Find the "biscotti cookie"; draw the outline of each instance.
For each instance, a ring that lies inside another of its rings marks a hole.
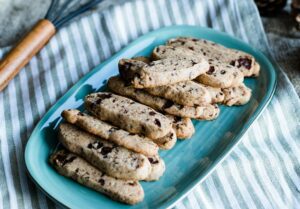
[[[160,97],[154,96],[141,89],[136,89],[131,86],[127,86],[123,80],[120,77],[116,76],[112,77],[108,80],[108,85],[109,89],[118,94],[129,97],[139,102],[151,107],[156,110],[180,117],[186,118],[190,118],[202,120],[211,120],[216,118],[219,114],[219,109],[217,105],[208,104],[204,104],[200,106],[195,105],[194,107],[180,105],[175,103],[171,101]]]
[[[199,57],[195,58],[188,58],[190,59],[185,58],[171,59],[166,59],[154,61],[148,64],[144,63],[144,62],[131,59],[123,59],[119,61],[119,71],[121,76],[125,81],[129,82],[136,88],[148,88],[172,84],[182,81],[192,80],[201,74],[205,73],[209,68],[208,62],[203,58]]]
[[[181,139],[185,139],[189,138],[193,135],[195,131],[194,126],[190,118],[184,118],[176,116],[170,115],[165,115],[172,121],[173,125],[173,129],[175,130],[177,138]]]
[[[104,194],[113,199],[127,204],[135,204],[142,201],[144,197],[144,192],[141,186],[138,181],[117,179],[109,176],[102,172],[98,170],[80,157],[65,150],[61,150],[51,155],[49,159],[51,165],[62,175],[70,178],[83,185],[93,189],[99,192]],[[150,177],[148,175],[147,179]],[[153,165],[152,168],[153,171]]]
[[[175,143],[176,145],[177,137],[175,132],[176,131],[172,129],[166,136],[153,140],[159,147],[160,148],[166,150],[168,150],[174,147]]]
[[[142,180],[146,178],[149,174],[151,170],[151,166],[149,162],[145,156],[141,154],[137,153],[131,151],[101,139],[95,136],[83,131],[79,130],[76,126],[66,123],[62,123],[59,127],[59,140],[63,145],[67,149],[72,152],[82,157],[94,166],[109,175],[118,178],[123,179]]]
[[[149,175],[145,180],[146,181],[155,181],[159,180],[159,179],[163,174],[165,170],[165,164],[163,160],[157,154],[156,156],[148,157],[148,159],[151,165],[151,171]]]
[[[210,66],[208,71],[198,76],[195,80],[199,81],[204,84],[215,87],[223,88],[227,88],[241,84],[243,82],[244,76],[237,68],[223,62],[214,58],[208,57],[208,62]],[[160,59],[173,58],[175,59],[181,57],[203,57],[202,52],[196,52],[191,49],[178,46],[177,47],[173,46],[160,46],[155,48],[152,55],[154,59]]]
[[[102,92],[90,94],[85,97],[85,106],[88,111],[98,118],[102,120],[107,121],[131,133],[142,134],[152,139],[155,139],[163,137],[169,133],[172,129],[172,125],[169,119],[162,114],[156,111],[149,107],[122,96],[120,96],[110,93]]]
[[[147,88],[144,90],[153,95],[165,98],[174,102],[185,106],[189,106],[200,105],[204,103],[209,103],[211,102],[211,98],[209,92],[202,86],[195,82],[191,81],[185,81],[174,84],[151,88]]]
[[[74,109],[73,110],[69,109],[62,112],[62,116],[66,121],[75,125],[90,133],[112,142],[118,145],[126,148],[133,151],[149,156],[158,155],[158,147],[153,141],[148,138],[141,135],[135,134],[130,133],[117,127],[113,126],[94,117]]]
[[[232,87],[227,89],[224,89],[222,90],[225,96],[224,101],[223,103],[228,106],[237,105],[243,105],[247,103],[250,100],[251,96],[251,89],[246,86],[245,84],[242,84],[236,87]]]
[[[224,97],[225,97],[223,92],[221,88],[213,87],[203,84],[199,83],[199,85],[203,86],[209,93],[211,98],[211,103],[215,104],[216,103],[222,103],[224,101]]]
[[[222,62],[235,67],[241,71],[245,77],[253,76],[258,76],[259,72],[259,64],[255,60],[253,56],[247,53],[237,50],[225,47],[221,45],[207,40],[191,38],[180,37],[178,38],[172,39],[168,41],[167,45],[184,47],[194,51],[200,53],[209,59],[218,60]]]
[[[240,85],[244,80],[244,78],[243,74],[232,66],[231,65],[227,65],[223,63],[220,61],[215,61],[210,59],[209,62],[210,66],[209,71],[197,77],[195,80],[200,82],[209,86],[220,88],[227,88]]]

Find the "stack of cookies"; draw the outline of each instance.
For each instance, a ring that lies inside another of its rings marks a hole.
[[[220,112],[218,104],[223,104],[228,106],[245,104],[250,100],[251,90],[243,82],[245,77],[258,76],[260,69],[259,65],[251,55],[240,51],[228,48],[206,40],[179,37],[168,41],[165,45],[156,47],[153,51],[151,57],[138,57],[130,59],[123,59],[119,61],[119,76],[111,77],[108,81],[109,92],[100,92],[87,95],[85,99],[86,113],[74,109],[64,110],[61,115],[66,121],[59,126],[58,137],[65,149],[56,152],[50,156],[50,162],[59,173],[119,201],[129,204],[135,204],[143,200],[144,192],[138,181],[154,181],[159,179],[165,171],[165,165],[158,153],[159,149],[170,150],[176,143],[177,139],[189,139],[195,131],[191,119],[202,120],[212,120],[217,118]]]

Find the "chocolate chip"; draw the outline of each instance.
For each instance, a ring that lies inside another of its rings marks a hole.
[[[206,56],[206,52],[203,52],[203,55]]]
[[[101,152],[102,155],[106,155],[112,151],[112,148],[110,147],[102,147]]]
[[[87,148],[92,149],[93,147],[91,143],[89,144],[88,144]]]
[[[84,115],[82,112],[78,112],[77,115],[81,116],[85,116]]]
[[[159,52],[160,51],[160,47],[157,47],[156,50],[156,52]]]
[[[155,124],[159,127],[161,127],[161,121],[160,123],[159,119],[156,118],[154,121]]]
[[[197,42],[199,40],[194,38],[190,40],[194,41],[192,42]]]
[[[207,73],[205,74],[212,75],[215,70],[214,66],[210,66],[209,70],[206,72]]]
[[[136,182],[131,182],[129,183],[128,184],[128,185],[133,186],[137,185],[136,184]]]
[[[181,111],[184,107],[183,105],[178,105],[178,107]]]
[[[230,63],[230,65],[235,66],[235,60],[232,60]]]
[[[151,164],[156,164],[160,161],[157,160],[154,160],[154,159],[149,157],[148,160],[149,160]]]
[[[154,111],[150,111],[149,114],[149,115],[153,115],[152,116],[156,114]]]
[[[166,109],[169,108],[175,104],[171,101],[169,100],[167,100],[163,106],[162,109]]]
[[[188,49],[189,49],[193,51],[194,51],[194,47],[188,47]]]
[[[145,126],[142,125],[141,127],[141,131],[144,132],[146,132],[146,130]]]
[[[244,66],[246,69],[250,70],[251,68],[252,62],[253,61],[248,58],[239,58],[238,61],[239,64],[238,67]]]
[[[134,77],[141,78],[141,75],[137,73],[134,73]]]
[[[116,131],[121,129],[117,127],[113,127],[109,129],[109,133],[115,132]]]
[[[79,168],[76,168],[75,172],[78,173],[79,172]]]
[[[220,70],[222,71],[219,73],[224,74],[227,72],[225,70]]]
[[[195,61],[191,60],[192,66],[196,65],[197,63]]]
[[[175,116],[174,119],[175,124],[176,123],[181,121],[183,119],[181,117]]]
[[[132,136],[136,134],[130,133],[127,135]]]
[[[78,157],[74,156],[69,157],[68,155],[65,154],[67,153],[60,153],[60,154],[56,156],[56,161],[57,161],[63,166],[64,166],[69,163],[70,163]]]
[[[103,143],[99,142],[97,142],[93,144],[93,147],[97,149],[101,149],[99,148],[103,147]]]
[[[102,187],[105,183],[105,181],[103,179],[99,179],[98,181],[101,185]]]
[[[102,101],[103,100],[107,99],[112,97],[112,94],[108,93],[109,94],[101,94],[97,96],[98,100],[97,98],[96,103],[97,104],[99,105]]]

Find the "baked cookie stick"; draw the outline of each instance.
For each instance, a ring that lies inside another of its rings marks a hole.
[[[151,171],[149,175],[145,180],[146,181],[155,181],[159,180],[159,179],[163,174],[165,170],[165,164],[163,160],[157,154],[156,156],[148,157],[148,159],[151,165]]]
[[[95,136],[80,130],[76,126],[66,123],[62,123],[59,127],[59,140],[63,145],[66,148],[70,151],[82,157],[94,166],[109,175],[120,179],[141,180],[145,179],[149,174],[151,170],[151,166],[148,160],[144,155],[133,152],[121,147],[115,145],[109,142],[102,140]]]
[[[221,61],[218,59],[210,57],[206,54],[207,59],[210,66],[208,71],[198,76],[195,80],[199,81],[204,84],[215,87],[223,88],[227,88],[241,84],[243,82],[244,76],[240,70],[233,66]],[[202,51],[198,52],[194,51],[194,48],[191,47],[187,48],[180,46],[159,46],[154,49],[152,56],[155,59],[162,59],[171,58],[175,59],[179,57],[202,57],[204,56]]]
[[[211,103],[211,98],[209,92],[204,87],[193,81],[185,81],[174,84],[151,88],[146,88],[145,91],[146,91],[152,95],[162,97],[166,99],[170,100],[178,104],[180,104],[186,106],[190,106],[199,105],[207,103]]]
[[[123,80],[117,76],[115,77],[111,77],[108,82],[108,87],[114,92],[121,95],[129,97],[139,102],[149,106],[156,110],[180,117],[187,118],[192,118],[202,120],[211,120],[216,118],[219,114],[219,109],[217,105],[208,104],[204,104],[200,106],[196,106],[192,107],[180,105],[173,102],[160,97],[154,96],[141,89],[136,89],[131,86],[127,86]]]
[[[56,152],[50,156],[49,160],[52,166],[62,175],[70,178],[83,185],[93,189],[99,192],[104,194],[113,199],[127,204],[135,204],[142,201],[144,197],[144,192],[141,186],[138,181],[117,179],[109,176],[102,172],[97,169],[80,157],[65,150],[61,150]]]
[[[228,106],[237,105],[243,105],[247,103],[250,100],[251,96],[251,89],[246,86],[245,84],[242,84],[236,87],[232,87],[227,89],[223,89],[223,92],[225,96],[224,101],[223,103]]]
[[[192,80],[201,74],[205,73],[209,68],[208,62],[202,58],[188,58],[190,59],[185,58],[171,59],[166,59],[154,61],[148,64],[141,61],[130,59],[121,59],[119,62],[119,71],[121,76],[127,83],[131,83],[135,88],[148,88],[172,84],[182,81]]]
[[[87,110],[95,116],[101,120],[107,121],[131,133],[143,134],[148,137],[152,139],[157,139],[163,137],[171,132],[172,128],[172,124],[170,120],[162,114],[156,111],[149,107],[122,96],[120,96],[110,93],[104,92],[100,92],[91,94],[85,97],[85,105]]]
[[[181,139],[185,139],[189,138],[193,135],[195,131],[194,126],[190,118],[184,118],[176,116],[170,115],[165,115],[172,121],[173,125],[173,129],[175,130],[177,138]]]
[[[260,69],[259,64],[255,60],[253,56],[245,52],[225,47],[219,44],[209,41],[203,39],[199,39],[184,37],[180,37],[178,38],[172,39],[167,42],[167,45],[174,46],[178,46],[188,48],[203,55],[208,59],[218,60],[222,62],[235,67],[241,72],[242,72],[245,77],[254,76],[258,76]]]
[[[102,138],[103,139],[110,141],[118,145],[126,148],[135,152],[143,154],[147,156],[152,156],[158,154],[158,147],[153,141],[146,137],[139,135],[130,133],[117,127],[113,126],[94,117],[74,109],[73,110],[69,109],[62,112],[62,116],[66,121],[79,127],[86,131]]]

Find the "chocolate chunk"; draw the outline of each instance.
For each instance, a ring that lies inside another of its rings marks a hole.
[[[151,164],[156,164],[160,161],[156,160],[152,159],[154,158],[149,157],[148,160],[149,160]]]
[[[78,112],[77,115],[81,116],[85,116],[84,115],[82,112]]]
[[[156,118],[154,121],[155,124],[159,127],[161,127],[161,121],[160,123],[159,119]]]
[[[78,157],[74,156],[69,157],[64,153],[60,153],[60,154],[56,156],[56,160],[54,161],[58,161],[62,166],[64,166],[69,163],[70,163]]]
[[[100,103],[101,105],[102,100],[104,100],[112,97],[113,96],[109,93],[107,94],[101,94],[96,97],[98,98],[95,103],[99,105]]]
[[[146,129],[142,124],[141,129],[143,133],[144,131],[145,133]]]
[[[117,127],[113,127],[109,129],[109,133],[115,132],[116,131],[121,129]]]
[[[106,155],[110,153],[112,150],[112,148],[110,147],[102,147],[101,152],[102,155]]]
[[[250,70],[251,69],[252,61],[251,59],[247,58],[240,58],[238,59],[238,63],[239,63],[237,67],[239,67],[244,66],[246,69]]]
[[[100,178],[98,181],[101,185],[102,187],[105,183],[105,181],[104,180]]]
[[[167,100],[163,106],[162,109],[166,109],[169,108],[175,104],[171,101],[169,100]]]
[[[235,66],[235,60],[232,60],[230,63],[230,65]]]
[[[89,144],[88,144],[87,148],[92,149],[93,147],[91,143]]]
[[[225,70],[220,70],[222,71],[219,73],[224,74],[227,72]]]
[[[154,111],[150,111],[149,114],[149,115],[153,115],[152,116],[156,114]]]
[[[93,148],[97,149],[101,149],[99,148],[103,147],[103,143],[99,142],[95,142],[93,145]]]
[[[183,105],[178,105],[178,107],[181,111],[184,107]]]
[[[193,51],[194,51],[194,47],[188,47],[188,49],[189,49]]]
[[[196,65],[197,63],[195,61],[191,60],[192,66]]]
[[[129,183],[128,184],[128,185],[133,186],[137,185],[136,184],[136,182],[131,182]]]
[[[182,118],[177,116],[174,117],[174,122],[176,123],[182,120]]]
[[[209,70],[206,72],[207,73],[205,74],[212,75],[215,70],[214,66],[210,66]]]

